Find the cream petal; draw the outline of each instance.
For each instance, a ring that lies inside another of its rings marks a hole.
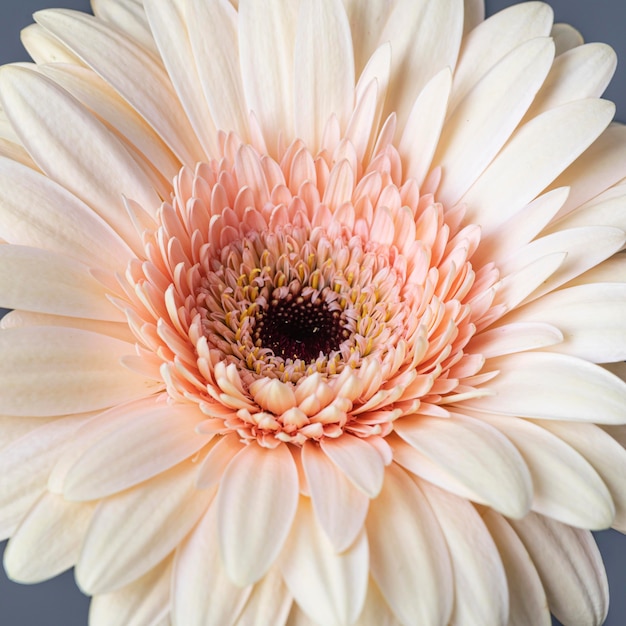
[[[14,533],[18,524],[30,508],[45,491],[48,476],[55,462],[67,447],[72,436],[86,418],[82,416],[59,418],[32,430],[0,450],[0,537],[5,538]]]
[[[549,324],[561,330],[565,339],[554,350],[596,363],[606,363],[626,360],[626,329],[623,324],[626,317],[626,283],[607,283],[583,284],[549,293],[512,313],[507,319],[518,320],[522,323],[540,322]]]
[[[385,469],[383,461],[375,448],[359,437],[344,433],[339,439],[322,439],[320,443],[322,451],[335,463],[352,483],[370,498],[375,498],[382,487]]]
[[[98,504],[86,536],[75,573],[79,586],[90,595],[115,591],[138,579],[164,559],[184,538],[205,511],[215,491],[198,491],[195,486],[196,466],[189,461],[155,477],[139,486],[103,500]]]
[[[476,420],[461,416],[455,416],[445,419],[422,416],[399,419],[395,424],[397,434],[425,457],[437,465],[490,506],[508,516],[521,517],[530,509],[532,494],[532,484],[530,474],[519,452],[498,430]],[[463,441],[464,445],[459,448],[458,441]]]
[[[355,539],[363,526],[369,503],[369,498],[349,481],[343,473],[326,455],[317,444],[307,442],[302,448],[302,463],[306,477],[316,518],[335,550],[341,552],[348,548]]]
[[[605,424],[620,424],[626,422],[624,407],[626,403],[626,383],[604,369],[580,359],[566,355],[537,352],[524,352],[489,360],[486,366],[491,370],[499,370],[499,374],[485,385],[492,395],[466,400],[462,405],[487,413],[534,418],[590,422]]]
[[[473,337],[470,344],[471,350],[479,353],[486,359],[522,351],[531,350],[557,345],[560,352],[564,334],[557,327],[546,323],[521,321],[519,322],[510,322],[487,330]]]
[[[218,440],[200,464],[198,468],[197,485],[199,489],[207,489],[219,483],[220,482],[224,471],[232,459],[242,448],[244,444],[241,443],[237,435],[234,433],[219,438]]]
[[[187,5],[186,21],[195,61],[203,92],[216,127],[225,131],[235,131],[242,137],[248,137],[248,118],[238,58],[237,13],[227,0],[191,0]]]
[[[159,384],[133,373],[119,364],[119,359],[133,351],[132,345],[106,336],[71,328],[57,327],[26,327],[22,328],[4,329],[0,333],[0,352],[3,356],[0,366],[0,413],[18,415],[48,416],[69,413],[73,414],[101,409],[135,398],[149,396]]]
[[[170,616],[170,592],[172,572],[172,561],[169,557],[140,578],[116,591],[110,593],[98,594],[91,599],[89,617],[89,626],[144,626],[148,623],[152,626],[162,626],[162,621]],[[168,618],[166,626],[171,626]]]
[[[280,133],[289,138],[294,136],[293,120],[294,88],[294,75],[292,63],[294,48],[297,14],[297,4],[286,0],[271,0],[261,4],[255,0],[244,0],[239,5],[239,51],[244,92],[248,108],[255,112],[271,154],[276,150]]]
[[[485,9],[484,0],[464,0],[464,34],[468,33],[479,25],[485,18]]]
[[[507,141],[527,110],[549,71],[554,55],[554,47],[550,38],[537,38],[518,46],[488,71],[457,105],[454,112],[446,121],[434,160],[442,168],[443,176],[437,195],[438,200],[453,206],[485,169]]]
[[[530,201],[548,185],[585,150],[589,147],[608,125],[614,113],[614,105],[606,100],[587,99],[569,103],[548,111],[531,120],[519,128],[504,147],[462,199],[468,206],[466,217],[467,222],[481,223],[486,233],[505,221],[508,217]]]
[[[370,578],[366,597],[363,610],[356,623],[359,626],[403,626],[396,619],[377,586],[374,581]]]
[[[205,99],[195,63],[185,19],[185,0],[178,0],[170,2],[163,2],[159,0],[144,0],[144,8],[163,61],[182,107],[185,112],[206,155],[217,154],[216,131]]]
[[[0,237],[13,244],[31,246],[62,254],[92,266],[123,272],[133,253],[119,235],[84,203],[60,185],[28,167],[5,158],[0,158],[0,186],[3,190],[0,202]]]
[[[167,470],[196,453],[210,440],[211,435],[200,435],[195,432],[195,426],[205,418],[195,405],[155,405],[149,410],[133,415],[131,419],[84,448],[82,455],[67,472],[63,487],[63,493],[68,500],[94,500],[122,491]]]
[[[404,624],[419,624],[425,626],[447,624],[452,612],[454,592],[452,581],[452,572],[448,548],[438,523],[424,495],[402,469],[392,463],[386,470],[384,487],[379,496],[371,502],[366,525],[370,547],[370,571],[384,598],[400,622]]]
[[[527,420],[507,416],[503,417],[483,415],[481,418],[503,433],[518,449],[530,471],[533,483],[533,498],[532,509],[539,513],[573,526],[599,530],[610,526],[615,514],[615,509],[609,490],[591,464],[573,448],[559,438]]]
[[[217,531],[216,506],[215,500],[195,528],[181,546],[177,550],[172,578],[172,618],[175,623],[187,626],[204,626],[208,624],[234,624],[252,590],[252,586],[239,587],[228,577],[220,556],[220,543]]]
[[[431,78],[420,92],[410,112],[398,145],[398,150],[403,159],[403,167],[406,178],[413,177],[420,186],[424,181],[429,171],[440,137],[444,122],[452,81],[452,74],[449,68],[445,68]]]
[[[600,97],[608,85],[617,65],[617,56],[610,46],[600,43],[590,43],[571,50],[557,57],[554,62],[545,82],[527,113],[526,119],[531,119],[542,112],[574,100],[592,97]]]
[[[574,528],[535,514],[530,514],[522,520],[511,521],[512,526],[523,542],[535,565],[545,588],[550,609],[560,622],[574,626],[599,626],[604,622],[608,609],[608,585],[601,556],[590,532],[585,530]]]
[[[4,307],[15,309],[24,309],[29,311],[117,322],[125,320],[125,316],[107,299],[104,289],[89,273],[87,268],[74,260],[54,252],[31,247],[8,245],[1,245],[0,250],[0,301]]]
[[[119,92],[126,101],[142,115],[184,164],[191,166],[202,159],[203,153],[181,107],[165,71],[152,54],[137,43],[105,23],[85,14],[67,10],[48,10],[35,13],[36,21],[66,45],[97,73]]]
[[[483,521],[487,527],[498,549],[505,570],[509,593],[509,617],[507,622],[509,626],[550,626],[552,622],[544,588],[531,558],[521,541],[504,517],[491,510],[485,510],[482,514]]]
[[[608,488],[615,506],[616,511],[612,526],[623,532],[626,527],[626,485],[623,478],[626,474],[626,450],[608,433],[601,428],[592,424],[551,421],[537,421],[536,423],[565,442],[584,457],[593,467]]]
[[[226,570],[233,581],[241,586],[255,582],[265,574],[278,555],[289,532],[296,511],[298,499],[298,476],[296,466],[287,446],[282,444],[273,449],[265,449],[253,443],[242,449],[231,461],[225,471],[220,484],[217,503],[218,530],[222,557]],[[264,533],[258,533],[258,528],[264,528]]]
[[[54,577],[74,565],[78,559],[84,535],[96,506],[89,504],[68,502],[58,495],[48,493],[44,493],[27,515],[9,541],[4,556],[4,565],[8,575],[12,580],[24,583],[35,583]]]
[[[99,18],[111,24],[140,43],[145,48],[156,54],[158,53],[142,5],[142,3],[128,0],[93,0],[91,4],[94,15]]]
[[[298,506],[298,510],[288,539],[281,555],[280,565],[286,585],[301,609],[313,622],[327,626],[337,626],[354,623],[361,611],[364,603],[368,580],[368,542],[363,530],[352,546],[342,553],[337,553],[334,549],[317,521],[310,501],[302,497]]]
[[[526,2],[511,6],[497,13],[481,23],[464,38],[454,76],[454,81],[449,112],[453,112],[456,106],[472,88],[489,70],[514,49],[525,42],[535,38],[549,36],[552,24],[553,10],[544,2]]]
[[[506,575],[498,551],[488,530],[473,506],[465,500],[451,495],[423,481],[419,481],[420,488],[431,505],[446,540],[452,564],[455,600],[450,624],[461,626],[494,624],[505,624],[508,617],[509,601]]]
[[[298,11],[294,53],[294,126],[297,137],[302,138],[311,152],[316,152],[320,147],[325,126],[331,114],[336,115],[341,126],[344,130],[354,101],[355,74],[350,25],[340,0],[302,0]]]
[[[134,199],[144,206],[159,206],[160,198],[154,191],[144,173],[116,137],[99,122],[76,100],[47,77],[20,67],[6,66],[0,71],[1,101],[22,142],[42,170],[51,178],[85,201],[119,233],[129,245],[138,251],[141,247],[136,231],[123,209],[123,195]],[[111,180],[117,181],[115,185],[109,185]]]
[[[282,575],[278,566],[273,566],[261,580],[255,584],[246,604],[237,621],[235,626],[266,626],[270,624],[280,625],[285,624],[292,605],[292,597],[285,585]]]
[[[560,55],[578,46],[583,45],[584,40],[580,32],[570,25],[563,23],[555,23],[552,28],[551,35],[555,42],[557,55]]]
[[[20,33],[21,42],[31,58],[38,64],[51,63],[64,63],[82,65],[81,60],[62,43],[38,24],[34,23],[27,26]]]
[[[384,118],[395,111],[399,128],[403,128],[413,105],[420,92],[432,77],[446,67],[455,68],[463,31],[463,0],[397,0],[390,10],[388,18],[380,33],[379,42],[391,41],[392,51],[392,69]]]

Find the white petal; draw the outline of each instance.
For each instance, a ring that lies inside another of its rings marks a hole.
[[[626,284],[616,283],[598,283],[580,285],[549,293],[513,313],[508,319],[523,320],[523,322],[538,322],[551,324],[561,330],[565,340],[553,349],[559,352],[567,354],[597,363],[605,363],[626,360],[626,326],[623,322],[626,318]]]
[[[583,45],[584,40],[580,32],[570,25],[562,23],[555,23],[552,28],[551,35],[555,42],[557,55],[560,55],[575,47]]]
[[[587,99],[569,103],[548,111],[531,120],[519,128],[510,140],[463,198],[468,207],[467,220],[482,224],[486,232],[506,221],[507,217],[525,205],[546,187],[596,139],[608,125],[614,113],[614,105],[606,100]]]
[[[453,93],[451,98],[450,113],[455,109],[456,105],[487,72],[512,50],[528,40],[549,35],[552,23],[553,11],[547,4],[539,2],[517,4],[497,13],[481,23],[464,39],[454,77]]]
[[[590,532],[574,528],[535,514],[529,514],[525,519],[510,522],[522,540],[536,567],[546,591],[550,609],[561,622],[575,626],[599,626],[604,622],[608,609],[608,585],[601,556]]]
[[[116,493],[150,478],[170,468],[193,455],[210,440],[210,436],[197,434],[194,427],[205,418],[195,405],[167,405],[161,404],[129,417],[125,424],[118,424],[116,429],[100,437],[91,445],[84,448],[82,455],[68,471],[63,486],[65,497],[70,500],[93,500]]]
[[[64,63],[81,66],[83,65],[80,59],[63,44],[50,33],[38,24],[34,23],[29,25],[20,32],[20,38],[23,45],[29,55],[37,64],[54,63]]]
[[[454,205],[479,176],[506,142],[524,115],[548,73],[554,56],[554,47],[550,38],[537,38],[518,46],[490,70],[463,99],[446,122],[434,161],[443,168],[442,182],[437,195],[439,201]]]
[[[120,93],[144,118],[162,138],[183,163],[192,166],[202,159],[203,153],[181,107],[165,71],[150,52],[105,23],[85,14],[67,10],[46,10],[35,13],[36,21],[62,41],[88,65]]]
[[[0,201],[0,237],[10,243],[36,247],[66,255],[76,260],[96,267],[107,268],[123,272],[133,253],[117,233],[84,203],[60,185],[28,167],[5,158],[0,158],[0,186],[3,191]]]
[[[198,488],[205,489],[209,488],[220,482],[224,471],[232,459],[242,448],[244,444],[241,443],[236,433],[220,437],[200,464],[199,463],[197,482]]]
[[[610,526],[615,514],[615,509],[609,490],[591,464],[582,456],[559,438],[527,420],[510,417],[491,417],[485,415],[484,419],[504,434],[518,449],[530,471],[533,483],[533,497],[532,510],[573,526],[591,529],[603,529]]]
[[[453,570],[455,597],[451,623],[460,626],[472,625],[505,624],[508,617],[508,592],[506,575],[497,549],[483,521],[472,505],[465,500],[451,495],[423,481],[419,481],[420,487],[432,507],[448,545]]]
[[[216,128],[226,131],[235,131],[242,137],[247,137],[248,116],[239,66],[237,28],[237,15],[231,4],[226,0],[212,0],[208,1],[192,0],[187,5],[186,20],[197,69],[207,103]]]
[[[368,577],[368,542],[363,531],[351,547],[340,554],[335,551],[316,520],[311,503],[308,499],[301,498],[291,532],[283,550],[280,563],[286,585],[300,607],[314,622],[328,626],[337,626],[354,623],[362,609],[366,593]]]
[[[379,38],[379,43],[390,41],[392,49],[392,71],[384,117],[393,112],[397,115],[399,128],[403,128],[413,105],[418,95],[431,78],[447,66],[454,70],[461,41],[463,28],[463,0],[432,1],[422,0],[397,0],[392,7],[387,20]]]
[[[120,357],[133,352],[132,346],[124,342],[102,335],[70,328],[52,327],[31,327],[25,328],[3,329],[0,333],[0,353],[3,357],[0,363],[0,413],[18,415],[49,416],[69,413],[73,414],[101,409],[129,400],[149,395],[155,387],[155,383],[133,373],[119,364]]]
[[[357,622],[358,626],[402,626],[395,617],[374,581],[370,578],[366,597],[362,612]]]
[[[490,510],[486,510],[482,513],[483,521],[489,530],[498,550],[505,569],[509,593],[509,618],[508,625],[513,626],[550,626],[552,622],[544,589],[534,564],[523,544],[504,517]]]
[[[623,532],[626,528],[626,482],[623,478],[626,474],[626,450],[609,434],[600,428],[592,424],[551,421],[537,421],[539,425],[555,435],[581,454],[594,468],[608,488],[615,506],[616,511],[612,526]]]
[[[278,566],[273,566],[260,581],[255,584],[244,608],[237,621],[235,626],[267,626],[267,624],[285,624],[292,605],[292,597],[285,585],[282,575]]]
[[[54,464],[67,447],[74,433],[87,418],[81,416],[66,418],[59,418],[29,432],[1,450],[0,455],[0,537],[5,538],[13,534],[17,525],[38,498],[44,493],[48,476]]]
[[[302,448],[302,462],[306,477],[316,518],[335,550],[341,552],[350,546],[363,526],[369,503],[369,498],[348,480],[341,470],[328,458],[318,445],[308,442]]]
[[[414,482],[393,462],[386,470],[384,487],[380,495],[371,502],[366,526],[370,545],[370,571],[385,600],[401,623],[425,626],[447,624],[452,612],[453,594],[452,573],[447,545],[437,521],[425,497]]]
[[[288,534],[296,511],[298,499],[298,480],[297,469],[287,446],[282,444],[274,449],[264,449],[254,443],[242,449],[230,462],[221,480],[218,496],[218,531],[222,556],[226,570],[233,581],[241,586],[257,581],[270,567],[279,553]],[[264,532],[257,532],[260,527]]]
[[[493,395],[465,401],[463,405],[488,413],[545,419],[594,422],[605,424],[620,424],[626,421],[624,410],[626,403],[626,383],[599,366],[566,355],[535,352],[524,352],[510,355],[488,361],[489,368],[499,370],[499,374],[485,385]]]
[[[487,330],[475,336],[470,343],[472,351],[478,352],[486,359],[511,353],[548,347],[556,344],[560,352],[563,339],[563,335],[558,328],[549,324],[537,322],[525,322],[507,323]]]
[[[452,75],[449,68],[444,68],[431,79],[420,92],[408,116],[398,147],[399,152],[403,158],[403,167],[406,178],[412,177],[421,185],[430,169],[433,157],[439,141],[443,125],[452,83]]]
[[[184,110],[206,155],[217,154],[216,131],[205,99],[195,63],[185,20],[185,1],[163,2],[159,0],[145,0],[143,4],[163,62],[168,72],[174,88]]]
[[[616,54],[610,46],[600,43],[591,43],[573,49],[557,57],[554,62],[547,78],[527,114],[527,120],[542,112],[574,100],[592,97],[600,97],[606,88],[615,70],[617,62]]]
[[[281,131],[286,138],[293,137],[293,85],[294,75],[292,63],[296,28],[297,4],[286,0],[273,0],[260,3],[255,0],[244,0],[239,4],[239,49],[243,87],[248,108],[254,112],[260,124],[263,134],[271,153],[276,149],[279,135]]]
[[[125,317],[105,296],[105,292],[101,285],[91,276],[86,267],[67,257],[53,252],[24,246],[4,245],[0,247],[0,299],[4,307],[15,309],[25,309],[30,311],[110,321],[125,321]]]
[[[4,565],[8,575],[14,580],[23,583],[34,583],[44,581],[57,575],[73,566],[78,559],[84,535],[92,516],[95,506],[91,504],[66,502],[62,497],[46,492],[30,511],[8,543],[4,556]]]
[[[340,0],[303,0],[300,5],[297,22],[294,56],[294,118],[296,135],[304,140],[310,151],[315,152],[320,146],[323,132],[328,119],[334,113],[344,129],[353,105],[355,80],[351,33],[347,17]]]
[[[321,450],[342,470],[349,480],[369,497],[374,499],[378,494],[382,486],[384,475],[384,464],[378,452],[364,440],[358,437],[344,433],[339,439],[321,439]]]
[[[208,624],[234,624],[253,587],[238,587],[228,576],[221,560],[216,515],[216,505],[214,501],[196,527],[178,550],[175,559],[172,580],[173,601],[172,616],[175,623],[187,626],[204,626]]]
[[[160,205],[160,197],[154,192],[146,176],[118,139],[76,100],[52,81],[40,74],[20,67],[5,66],[0,74],[2,103],[22,142],[42,170],[51,178],[65,187],[88,204],[123,237],[126,242],[137,249],[141,249],[137,234],[123,207],[123,196],[130,197],[144,206],[155,207]]]
[[[168,558],[140,578],[117,591],[109,593],[95,595],[90,602],[89,621],[90,626],[143,626],[147,624],[154,626],[162,626],[161,620],[170,614],[170,592],[172,572],[172,560]],[[169,618],[167,624],[169,626]]]
[[[529,472],[517,450],[498,430],[474,420],[457,415],[446,419],[421,416],[399,419],[395,424],[395,430],[405,441],[476,495],[478,500],[507,515],[521,517],[529,510],[532,493],[532,485]],[[464,444],[459,446],[459,440]]]
[[[140,486],[102,500],[94,513],[75,572],[78,585],[88,594],[104,593],[120,589],[143,575],[158,564],[179,544],[205,511],[215,490],[200,491],[195,488],[195,478],[196,466],[192,463],[185,463],[144,483]]]
[[[464,33],[467,33],[478,26],[485,18],[485,11],[484,0],[464,0]]]

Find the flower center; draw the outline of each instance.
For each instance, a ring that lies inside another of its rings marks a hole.
[[[310,362],[338,350],[341,343],[347,334],[342,326],[340,313],[336,310],[332,312],[322,299],[313,300],[310,294],[306,296],[289,293],[284,299],[271,301],[268,306],[257,313],[253,340],[256,347],[270,349],[276,356],[286,359],[300,360]]]

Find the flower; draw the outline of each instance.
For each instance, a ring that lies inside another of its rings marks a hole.
[[[612,122],[614,106],[599,98],[615,68],[615,54],[604,44],[583,45],[573,28],[554,24],[546,4],[522,3],[485,20],[478,0],[371,1],[309,0],[229,3],[225,0],[104,0],[95,4],[96,17],[65,10],[42,11],[22,38],[36,64],[0,68],[0,305],[14,310],[2,320],[0,378],[0,530],[9,539],[4,566],[14,580],[34,583],[75,565],[78,585],[91,596],[92,625],[351,624],[549,624],[551,611],[565,624],[601,624],[609,597],[602,562],[589,530],[626,527],[626,383],[626,256],[626,130]]]

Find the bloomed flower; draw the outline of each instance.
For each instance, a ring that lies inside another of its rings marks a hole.
[[[616,67],[613,51],[600,44],[583,45],[572,28],[552,24],[551,10],[540,2],[516,6],[483,21],[483,4],[475,0],[370,2],[315,0],[228,3],[224,0],[104,0],[95,4],[96,17],[60,10],[40,12],[22,37],[35,62],[0,69],[0,305],[15,309],[2,320],[0,378],[0,482],[0,529],[9,540],[4,565],[14,579],[33,583],[75,565],[78,584],[92,596],[91,624],[266,625],[550,624],[550,610],[565,624],[601,624],[609,598],[604,570],[589,529],[626,528],[625,437],[626,279],[626,132],[611,122],[614,107],[599,97]]]

